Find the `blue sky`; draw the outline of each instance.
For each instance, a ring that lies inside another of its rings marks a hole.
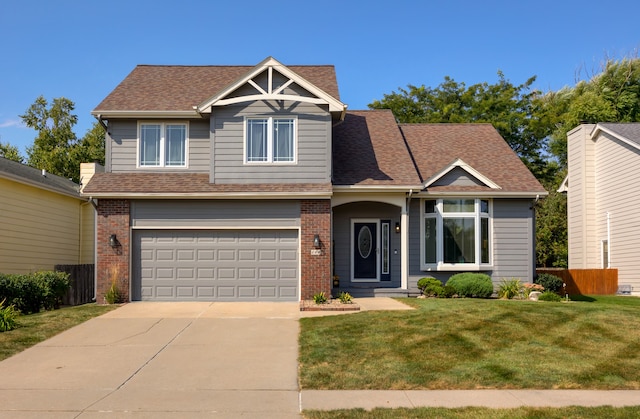
[[[241,0],[187,2],[163,0],[111,0],[107,2],[80,0],[1,0],[0,8],[0,141],[18,146],[23,154],[37,133],[21,124],[20,117],[39,95],[49,100],[63,96],[75,102],[78,121],[75,132],[81,138],[95,120],[89,113],[137,64],[224,65],[255,65],[270,55],[284,64],[335,64],[342,101],[352,109],[365,109],[368,103],[409,84],[437,87],[447,75],[468,85],[481,82],[495,83],[498,69],[514,84],[522,83],[532,76],[537,76],[536,88],[546,91],[574,85],[577,80],[598,72],[601,63],[608,57],[636,56],[640,43],[640,2],[627,0],[604,2],[562,0],[510,1],[376,1]]]

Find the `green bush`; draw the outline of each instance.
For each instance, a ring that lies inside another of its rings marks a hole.
[[[555,275],[545,273],[539,273],[533,282],[544,287],[545,291],[551,291],[556,293],[560,293],[563,288],[563,280]]]
[[[349,304],[353,303],[353,300],[351,295],[347,292],[343,292],[345,291],[339,293],[338,297],[342,304]]]
[[[557,293],[550,291],[544,291],[538,298],[539,301],[552,301],[557,302],[562,301],[562,297],[557,294]]]
[[[15,309],[13,305],[4,306],[6,300],[2,300],[0,303],[0,332],[10,331],[14,329],[16,324],[15,319],[19,313]]]
[[[57,308],[69,287],[69,283],[68,274],[60,272],[44,271],[28,275],[10,274],[4,275],[0,273],[0,299],[6,300],[7,304],[15,306],[16,309],[25,314],[35,313],[39,312],[42,308],[49,309]]]
[[[417,285],[423,295],[430,297],[435,297],[444,296],[445,292],[444,287],[440,280],[430,277],[425,277],[418,280]]]
[[[520,280],[518,279],[505,280],[503,279],[500,285],[497,293],[499,298],[511,299],[517,297],[521,296],[523,293],[523,286]]]
[[[315,294],[313,297],[315,304],[324,304],[328,302],[328,300],[324,292],[322,292]]]
[[[462,273],[456,274],[449,278],[447,284],[454,288],[458,297],[490,298],[493,293],[493,284],[490,277],[488,275],[480,273],[469,273]]]
[[[456,289],[452,286],[448,284],[445,284],[443,288],[444,292],[440,295],[438,296],[445,298],[450,298],[456,295],[457,295]]]

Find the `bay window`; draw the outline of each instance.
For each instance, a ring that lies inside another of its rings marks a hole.
[[[486,199],[460,198],[443,198],[423,200],[422,213],[423,217],[422,228],[422,267],[427,270],[466,269],[473,270],[490,265],[490,201]]]
[[[245,162],[250,163],[289,163],[295,161],[295,119],[291,118],[280,118],[269,117],[265,118],[247,118],[245,130]]]
[[[186,167],[187,133],[187,125],[183,123],[178,124],[160,123],[141,123],[139,130],[139,167]]]

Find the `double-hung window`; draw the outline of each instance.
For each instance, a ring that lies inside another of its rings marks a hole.
[[[187,140],[187,125],[183,123],[178,124],[170,123],[141,123],[139,133],[139,167],[186,167]]]
[[[296,128],[296,122],[295,118],[286,118],[266,117],[264,118],[247,118],[245,130],[245,161],[248,163],[291,163],[295,161]]]
[[[490,238],[490,201],[485,199],[453,198],[423,200],[422,210],[423,219],[422,228],[422,268],[431,270],[462,269],[476,270],[490,266],[490,251],[491,247]]]

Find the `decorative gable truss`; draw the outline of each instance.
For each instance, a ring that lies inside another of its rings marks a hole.
[[[213,107],[223,106],[252,101],[285,101],[303,102],[321,105],[327,105],[330,113],[338,113],[343,120],[347,106],[293,72],[273,58],[269,57],[245,75],[193,109],[201,113],[210,113]]]
[[[501,187],[490,179],[467,164],[462,159],[457,159],[448,166],[425,181],[424,186],[425,189],[431,186],[445,186],[449,185],[466,186],[484,186],[493,189],[502,189]]]

